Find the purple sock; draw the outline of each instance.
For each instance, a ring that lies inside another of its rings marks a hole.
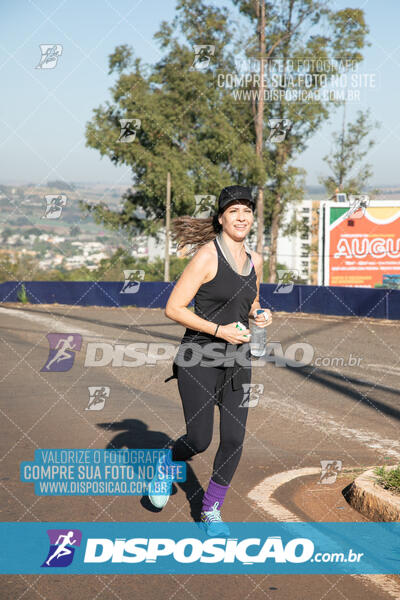
[[[230,485],[225,486],[218,484],[211,478],[206,492],[205,493],[203,499],[202,511],[207,511],[212,510],[214,503],[218,501],[219,503],[218,509],[220,510],[224,501],[227,492]]]

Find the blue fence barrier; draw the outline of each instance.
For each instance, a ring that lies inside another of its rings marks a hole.
[[[277,311],[313,313],[332,315],[400,319],[400,290],[359,288],[313,286],[309,285],[295,285],[289,293],[278,293],[276,284],[260,284],[260,305]],[[153,282],[142,282],[133,292],[121,293],[124,285],[122,282],[78,282],[14,281],[0,283],[0,302],[19,302],[18,293],[24,285],[29,302],[36,304],[49,304],[54,303],[83,306],[133,306],[153,308],[164,308],[175,283]]]

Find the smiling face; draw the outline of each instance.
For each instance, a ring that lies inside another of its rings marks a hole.
[[[254,215],[250,203],[246,199],[233,202],[226,207],[223,212],[218,218],[219,223],[223,226],[223,231],[236,241],[243,241],[248,234],[254,221]]]

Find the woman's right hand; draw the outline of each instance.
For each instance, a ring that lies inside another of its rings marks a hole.
[[[241,344],[250,341],[250,330],[246,329],[241,331],[236,326],[237,322],[235,322],[225,325],[220,325],[217,332],[217,337],[219,337],[231,344]]]

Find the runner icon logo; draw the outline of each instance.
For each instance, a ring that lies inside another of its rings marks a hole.
[[[216,196],[211,194],[201,195],[195,195],[195,212],[193,216],[197,218],[206,218],[210,217],[215,207]]]
[[[122,288],[120,293],[138,293],[140,286],[140,282],[144,280],[145,274],[145,270],[124,270],[124,276],[125,280]]]
[[[369,205],[370,201],[370,197],[367,195],[349,195],[349,199],[350,207],[345,216],[348,220],[349,218],[353,219],[359,219],[363,217]]]
[[[253,383],[255,384],[242,384],[243,392],[243,400],[239,407],[243,407],[252,408],[258,405],[260,395],[262,395],[264,390],[264,384],[259,384]]]
[[[270,129],[270,134],[268,140],[272,142],[279,143],[284,141],[287,135],[290,131],[292,126],[292,122],[290,119],[272,118],[268,120],[268,124]]]
[[[39,44],[41,54],[40,63],[36,66],[36,69],[52,69],[56,67],[58,62],[58,59],[61,55],[64,47],[60,44]]]
[[[46,203],[45,212],[42,218],[51,219],[57,219],[61,216],[63,208],[66,206],[67,200],[67,196],[62,194],[60,195],[46,195],[45,198]]]
[[[82,344],[82,337],[80,334],[56,333],[50,333],[46,336],[48,340],[50,348],[48,357],[44,366],[42,367],[41,372],[64,372],[70,370],[73,365],[76,351],[80,351]]]
[[[75,551],[75,547],[80,546],[82,538],[82,533],[80,530],[56,529],[47,530],[50,542],[50,546],[48,554],[44,562],[40,567],[67,567],[72,563]]]
[[[342,469],[342,460],[321,460],[321,472],[320,479],[318,483],[323,484],[330,484],[335,483],[338,474]]]
[[[110,386],[88,386],[89,397],[89,401],[87,406],[84,410],[103,410],[106,400],[110,395]]]
[[[141,120],[136,118],[129,119],[119,119],[120,125],[120,134],[117,142],[126,143],[131,143],[136,139],[136,135],[141,126]]]
[[[215,54],[215,45],[194,45],[193,47],[195,54],[195,56],[192,64],[189,68],[190,71],[199,70],[205,70],[209,66],[211,57]]]
[[[273,293],[291,293],[294,286],[294,282],[298,276],[298,271],[294,269],[290,270],[277,270],[277,274],[278,278],[277,285]]]

